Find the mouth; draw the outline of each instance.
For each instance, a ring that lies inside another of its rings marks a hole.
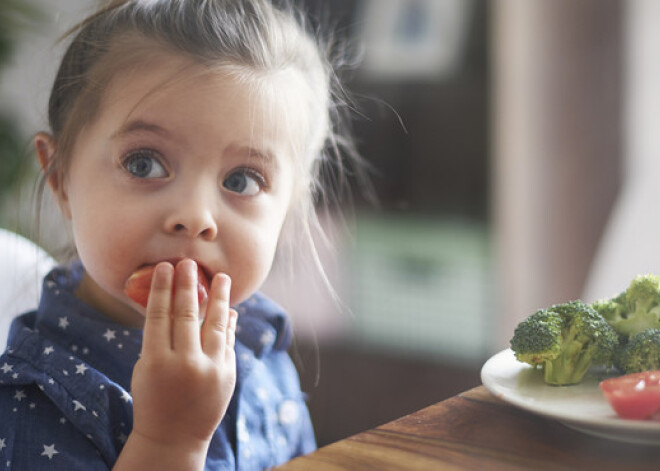
[[[151,288],[152,278],[155,266],[163,261],[169,262],[174,266],[184,258],[163,260],[155,263],[147,263],[140,266],[127,280],[124,287],[124,293],[129,296],[132,300],[146,308]],[[197,283],[197,288],[198,300],[200,307],[205,307],[208,296],[211,277],[208,268],[196,262],[198,278]]]

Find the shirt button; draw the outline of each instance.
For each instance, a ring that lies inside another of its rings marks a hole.
[[[290,425],[298,421],[299,415],[299,408],[297,403],[293,400],[286,400],[281,403],[278,409],[278,418],[281,425]]]

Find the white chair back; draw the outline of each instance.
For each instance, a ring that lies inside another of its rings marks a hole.
[[[57,263],[45,251],[29,240],[15,233],[0,228],[0,352],[4,350],[10,325],[13,319],[18,315],[34,309],[38,306],[43,276]]]

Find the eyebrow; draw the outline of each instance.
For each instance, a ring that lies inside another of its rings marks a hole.
[[[277,160],[272,153],[266,150],[263,151],[249,145],[242,146],[238,146],[236,149],[240,152],[244,152],[247,156],[251,158],[255,158],[264,162],[271,165],[275,164]]]
[[[113,139],[120,138],[126,135],[141,132],[147,132],[166,136],[171,133],[165,128],[156,124],[141,120],[134,120],[126,123],[119,128],[112,136]]]

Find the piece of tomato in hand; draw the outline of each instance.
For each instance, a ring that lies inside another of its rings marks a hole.
[[[151,285],[152,277],[155,270],[155,265],[151,265],[142,268],[134,272],[127,280],[123,291],[133,300],[144,307],[148,306],[147,305]],[[197,288],[198,300],[200,307],[207,301],[208,297],[209,283],[204,273],[198,265]]]
[[[606,379],[600,383],[600,387],[606,398],[619,417],[627,419],[646,420],[660,420],[660,370],[655,370]]]

